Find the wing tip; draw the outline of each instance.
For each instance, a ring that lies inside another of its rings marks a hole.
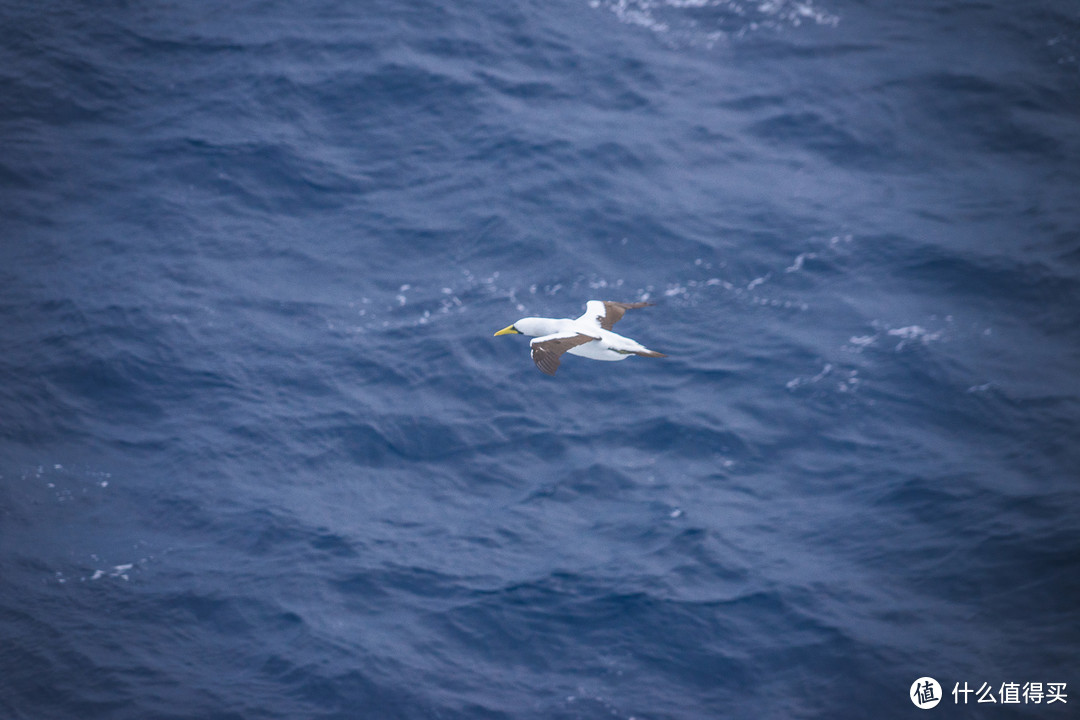
[[[551,376],[555,375],[560,365],[560,358],[546,351],[533,352],[533,359],[536,366],[539,370],[547,375]]]

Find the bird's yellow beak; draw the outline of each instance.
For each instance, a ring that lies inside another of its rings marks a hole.
[[[494,336],[509,334],[522,334],[512,325],[494,333]]]

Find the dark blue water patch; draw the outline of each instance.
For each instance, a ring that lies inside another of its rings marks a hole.
[[[415,705],[404,691],[383,691],[370,677],[373,673],[356,670],[345,673],[348,682],[323,680],[306,665],[283,659],[311,642],[295,614],[277,612],[264,603],[238,603],[204,595],[179,595],[163,603],[150,597],[138,604],[120,602],[114,610],[115,618],[92,633],[101,636],[119,627],[115,623],[137,621],[145,611],[183,625],[199,624],[199,634],[171,633],[165,625],[146,638],[166,641],[178,652],[203,638],[217,638],[211,642],[220,648],[221,656],[204,655],[201,665],[224,668],[234,663],[242,663],[247,669],[230,677],[231,693],[224,682],[192,680],[202,673],[193,666],[185,682],[183,671],[174,677],[144,672],[128,664],[127,658],[149,648],[138,642],[123,647],[104,639],[95,655],[69,657],[71,672],[68,678],[55,684],[51,696],[38,695],[42,707],[78,709],[83,712],[107,712],[118,717],[135,716],[124,705],[130,706],[133,688],[141,687],[140,704],[155,717],[184,717],[193,710],[211,717],[281,717],[322,707],[320,712],[343,716],[354,711],[379,708],[393,716],[408,716],[410,711],[395,715],[395,705]],[[227,651],[231,639],[249,637],[253,622],[290,638],[289,645],[248,657]],[[287,688],[274,710],[260,706],[259,695],[272,685]],[[28,678],[20,695],[33,698],[37,684]],[[233,701],[224,700],[233,692]]]
[[[1042,97],[1023,88],[1003,87],[978,77],[945,75],[917,78],[910,81],[913,106],[924,108],[930,122],[934,122],[934,131],[946,133],[960,147],[977,146],[988,151],[1015,156],[1043,156],[1061,151],[1063,145],[1054,135],[1043,131],[1041,118],[1036,114],[1061,107],[1062,98]]]
[[[836,165],[848,167],[870,167],[876,169],[894,162],[902,155],[897,151],[889,149],[891,144],[888,138],[875,137],[863,140],[845,128],[818,115],[804,113],[800,114],[785,113],[756,123],[751,131],[772,143],[784,143],[820,154]]]

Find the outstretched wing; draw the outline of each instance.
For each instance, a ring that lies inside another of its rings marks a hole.
[[[610,301],[594,301],[587,302],[585,313],[576,320],[595,324],[606,330],[611,330],[614,324],[623,317],[626,310],[650,306],[653,304],[647,302],[625,303]]]
[[[560,364],[562,354],[573,348],[598,339],[581,333],[572,334],[556,334],[536,338],[531,341],[532,358],[539,369],[550,376],[555,374]]]

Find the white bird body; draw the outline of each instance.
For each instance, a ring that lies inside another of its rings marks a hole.
[[[530,344],[542,343],[553,339],[574,337],[580,334],[594,338],[595,342],[589,342],[570,348],[565,352],[592,359],[607,361],[619,361],[625,359],[634,352],[647,351],[647,348],[633,340],[580,319],[530,318],[519,319],[514,325],[520,333],[534,338]]]
[[[564,352],[600,361],[621,361],[632,355],[651,357],[665,357],[662,353],[652,351],[634,340],[613,332],[610,328],[627,310],[646,306],[650,303],[620,303],[609,301],[588,301],[585,314],[575,319],[564,319],[530,317],[524,318],[494,334],[523,334],[534,338],[530,344],[534,361],[543,372],[554,376],[560,362],[560,357]]]

